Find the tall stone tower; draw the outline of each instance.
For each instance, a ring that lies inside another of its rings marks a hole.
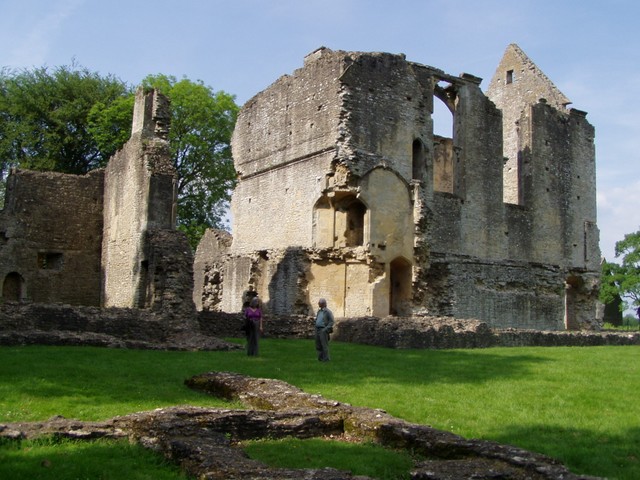
[[[102,306],[133,307],[144,307],[148,303],[149,269],[149,253],[146,247],[147,234],[150,230],[175,229],[175,171],[171,162],[167,137],[170,117],[168,99],[154,90],[147,92],[139,89],[136,95],[131,139],[111,159],[105,171],[104,196],[104,227],[102,249],[103,289]]]

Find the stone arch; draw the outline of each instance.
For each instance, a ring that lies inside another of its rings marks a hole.
[[[5,276],[2,288],[2,297],[4,301],[21,301],[25,296],[25,283],[23,278],[18,272],[11,272]]]
[[[320,248],[355,247],[364,245],[367,233],[368,206],[352,192],[332,192],[333,196],[322,196],[316,202],[313,209],[313,246]]]
[[[411,314],[412,280],[412,266],[410,262],[403,257],[398,257],[390,262],[389,269],[390,280],[389,291],[389,315],[407,316]]]

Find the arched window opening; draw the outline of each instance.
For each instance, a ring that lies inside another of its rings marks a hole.
[[[450,82],[444,81],[439,81],[434,88],[434,95],[432,121],[433,119],[433,134],[447,138],[453,138],[453,130],[456,94],[455,88]],[[435,98],[439,99],[441,101],[435,101]]]
[[[412,280],[412,269],[411,264],[405,259],[400,257],[393,260],[390,264],[390,277],[389,300],[389,314],[399,316],[407,316],[411,314]]]
[[[3,283],[2,296],[3,300],[8,301],[13,301],[17,302],[22,300],[24,295],[24,281],[22,277],[19,273],[15,272],[10,272],[5,278]]]
[[[433,171],[434,179],[434,191],[454,193],[454,147],[453,143],[454,131],[453,127],[454,123],[454,117],[456,93],[453,85],[448,82],[441,81],[435,86],[434,93],[434,108],[433,117],[434,127],[433,131],[434,145]],[[436,97],[440,101],[435,100]]]
[[[313,230],[313,245],[318,248],[333,248],[362,246],[365,242],[366,230],[367,206],[351,193],[335,192],[332,197],[323,196],[316,203],[314,207]]]

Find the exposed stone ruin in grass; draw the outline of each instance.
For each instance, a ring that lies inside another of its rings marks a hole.
[[[414,480],[456,480],[461,478],[520,480],[573,480],[595,478],[573,474],[560,463],[546,456],[510,446],[488,441],[467,439],[451,433],[397,419],[383,411],[357,407],[309,394],[280,380],[253,378],[226,372],[210,372],[185,380],[186,386],[220,397],[243,402],[250,410],[217,409],[185,406],[165,408],[118,417],[102,422],[86,422],[56,418],[46,422],[0,424],[0,437],[18,439],[52,435],[82,440],[105,438],[129,439],[155,451],[181,466],[188,474],[201,479],[239,480],[254,479],[298,479],[329,480],[366,479],[333,468],[313,469],[288,469],[272,468],[247,456],[238,445],[243,440],[268,438],[273,439],[292,437],[303,439],[317,437],[379,444],[387,448],[407,450],[416,457],[410,478]]]

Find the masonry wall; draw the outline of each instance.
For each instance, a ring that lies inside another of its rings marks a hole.
[[[35,302],[59,302],[75,305],[100,305],[100,256],[102,236],[102,184],[104,173],[101,169],[82,176],[45,172],[16,170],[8,177],[5,204],[0,216],[0,276],[4,300],[27,300]]]
[[[233,198],[234,236],[226,266],[221,309],[231,312],[240,305],[243,290],[252,285],[276,315],[312,310],[317,297],[325,297],[339,316],[424,314],[479,318],[497,326],[548,329],[587,328],[595,323],[599,250],[595,211],[595,159],[592,128],[581,111],[565,110],[567,100],[518,48],[510,48],[499,68],[516,70],[514,85],[496,80],[489,97],[480,90],[481,79],[465,73],[456,78],[432,67],[406,61],[404,55],[318,50],[306,57],[304,68],[282,78],[249,101],[241,110],[233,142],[234,156],[240,179]],[[433,101],[443,101],[452,112],[453,134],[450,139],[433,136]],[[298,251],[294,256],[282,255],[289,247]],[[519,89],[536,89],[519,96]],[[550,96],[551,101],[539,100],[538,95]]]
[[[105,172],[104,229],[102,263],[104,267],[103,306],[134,307],[144,307],[146,302],[148,260],[145,248],[145,231],[152,229],[173,229],[175,225],[175,194],[174,190],[175,172],[171,163],[166,133],[156,131],[153,127],[168,117],[168,103],[154,91],[146,93],[139,90],[136,99],[136,111],[147,111],[147,117],[134,116],[134,121],[131,139],[110,160]]]

